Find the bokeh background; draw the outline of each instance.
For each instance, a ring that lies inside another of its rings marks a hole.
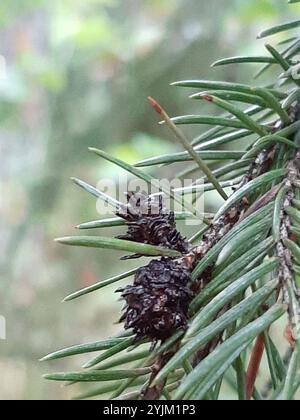
[[[76,387],[66,387],[44,381],[41,374],[53,370],[76,370],[84,360],[79,358],[67,359],[53,364],[39,363],[39,358],[53,350],[70,345],[104,338],[120,330],[113,322],[119,317],[120,306],[113,286],[69,303],[62,304],[61,300],[72,291],[136,266],[136,262],[120,262],[117,252],[63,247],[53,242],[54,237],[75,234],[74,226],[81,222],[98,218],[95,200],[71,184],[70,177],[76,176],[94,184],[103,176],[117,177],[118,173],[115,168],[88,152],[87,146],[97,146],[130,162],[153,155],[167,152],[176,148],[169,134],[159,125],[145,98],[150,95],[160,100],[172,115],[201,111],[200,105],[187,99],[186,92],[169,86],[170,82],[185,78],[223,78],[230,81],[248,81],[255,66],[230,67],[220,70],[211,70],[210,65],[215,59],[230,55],[261,53],[264,45],[254,39],[258,31],[274,23],[291,17],[291,10],[284,0],[54,0],[11,0],[0,4],[0,153],[0,312],[7,321],[7,340],[0,340],[0,399],[67,399],[74,395]],[[117,232],[111,229],[100,232],[106,236]],[[187,135],[195,135],[192,130],[186,129]],[[216,204],[213,195],[209,204]]]

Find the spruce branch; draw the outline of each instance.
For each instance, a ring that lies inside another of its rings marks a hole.
[[[153,194],[127,192],[128,203],[122,204],[83,181],[74,178],[75,183],[92,195],[103,200],[113,208],[116,217],[83,223],[77,227],[85,230],[106,227],[124,227],[128,230],[116,238],[97,236],[60,237],[59,242],[72,245],[114,249],[133,253],[130,257],[153,256],[147,264],[97,283],[67,296],[66,301],[87,295],[107,285],[132,276],[132,282],[118,290],[125,304],[120,321],[127,330],[107,340],[73,346],[50,354],[43,359],[48,361],[92,352],[101,352],[84,364],[84,371],[45,375],[47,379],[76,382],[103,382],[102,386],[81,394],[77,398],[87,398],[111,392],[111,399],[218,399],[222,393],[222,382],[231,379],[230,373],[235,372],[237,388],[236,394],[239,399],[293,399],[299,386],[300,344],[300,206],[299,89],[291,71],[294,60],[300,49],[300,38],[296,34],[276,44],[266,44],[267,56],[249,56],[230,57],[215,62],[213,66],[264,63],[259,75],[275,64],[285,71],[266,86],[207,80],[183,80],[172,85],[198,90],[190,96],[193,100],[205,100],[221,110],[221,115],[184,115],[171,118],[153,98],[147,98],[185,151],[152,157],[131,165],[99,149],[90,149],[98,155],[150,184],[153,178],[141,168],[185,162],[186,167],[177,176],[196,175],[192,186],[167,191],[156,184],[159,193]],[[215,190],[225,201],[213,216],[204,218],[206,226],[196,230],[188,241],[177,229],[176,220],[184,220],[191,215],[202,217],[192,204],[176,214],[165,208],[164,197],[170,197],[181,204],[183,194],[200,193],[198,170],[204,173],[205,179],[201,194]],[[269,328],[284,314],[289,315],[285,333],[289,357],[282,358]],[[179,128],[179,124],[193,124],[196,128],[208,124],[214,126],[189,142]],[[260,39],[299,28],[299,21],[294,21],[260,32]],[[261,389],[256,382],[264,351],[267,357],[270,381]],[[232,150],[232,143],[240,139],[241,150]],[[232,194],[225,193],[224,188],[230,186]],[[106,381],[116,381],[113,389]],[[229,145],[231,150],[223,150],[224,145]],[[132,198],[138,205],[133,207]],[[151,208],[157,210],[153,216]]]

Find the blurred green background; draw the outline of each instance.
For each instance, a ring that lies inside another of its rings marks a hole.
[[[54,237],[75,234],[74,226],[81,222],[98,218],[95,200],[71,184],[70,177],[77,176],[95,185],[102,176],[117,176],[117,169],[88,152],[87,147],[94,146],[104,149],[130,162],[174,149],[170,135],[159,125],[145,98],[150,95],[158,99],[172,115],[201,111],[200,105],[187,99],[187,92],[169,86],[170,82],[185,78],[204,78],[248,81],[255,67],[251,66],[230,67],[220,70],[210,70],[210,63],[223,56],[263,52],[263,44],[254,39],[258,31],[293,15],[285,0],[55,0],[11,0],[0,4],[0,62],[2,66],[0,81],[0,146],[1,154],[0,177],[0,291],[0,312],[7,321],[7,340],[0,340],[0,399],[69,399],[75,392],[74,387],[62,387],[57,383],[46,382],[40,376],[49,370],[77,370],[84,360],[79,358],[67,359],[50,365],[39,363],[38,359],[49,352],[68,345],[98,340],[118,331],[120,327],[112,324],[119,316],[120,306],[113,286],[69,303],[61,304],[61,300],[72,291],[136,266],[136,261],[119,262],[120,253],[87,249],[66,248],[53,242]],[[110,229],[100,233],[111,236],[117,232]],[[186,129],[188,135],[198,134],[197,130]],[[293,5],[293,12],[300,9]]]

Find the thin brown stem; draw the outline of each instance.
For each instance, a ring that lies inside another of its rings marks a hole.
[[[226,194],[221,186],[219,182],[210,169],[206,164],[200,157],[186,138],[182,131],[176,126],[167,113],[160,105],[158,102],[151,97],[148,97],[149,102],[158,115],[160,115],[165,123],[173,133],[179,142],[185,149],[195,161],[206,176],[209,181],[213,184],[215,188],[224,200],[228,198]]]
[[[251,401],[256,380],[260,366],[265,347],[263,333],[257,337],[254,347],[252,351],[248,367],[246,375],[246,399]]]

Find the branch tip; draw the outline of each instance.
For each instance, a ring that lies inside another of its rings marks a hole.
[[[149,98],[147,98],[153,108],[157,113],[161,115],[163,112],[162,107],[158,104],[159,103],[150,96],[147,97]]]

